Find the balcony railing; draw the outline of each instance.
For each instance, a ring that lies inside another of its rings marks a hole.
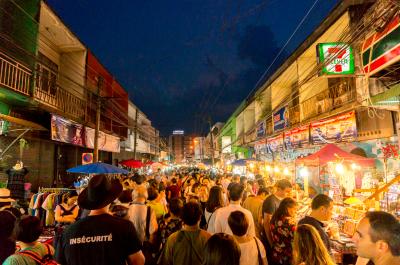
[[[353,102],[356,98],[356,89],[352,86],[348,86],[344,87],[338,86],[337,87],[328,89],[323,91],[301,103],[303,115],[303,119],[305,120],[326,112],[336,109],[348,103]]]
[[[36,88],[34,94],[35,99],[47,105],[72,116],[72,117],[81,119],[84,118],[86,105],[86,100],[81,99],[69,92],[58,86],[53,89],[49,90],[45,90],[41,88],[40,83],[36,83]]]
[[[296,105],[294,106],[289,108],[289,116],[290,124],[291,126],[300,122],[300,105]]]
[[[29,95],[32,73],[32,71],[28,68],[22,65],[15,60],[0,52],[0,85],[8,88],[14,91],[21,93],[25,95]]]

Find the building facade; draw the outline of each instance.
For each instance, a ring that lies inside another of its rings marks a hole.
[[[335,143],[350,151],[360,149],[367,156],[379,156],[383,145],[398,144],[399,100],[399,85],[400,79],[398,73],[400,57],[399,48],[400,44],[399,33],[399,6],[390,1],[345,1],[340,2],[324,21],[317,28],[268,79],[263,81],[259,87],[238,107],[225,124],[218,137],[223,157],[232,159],[254,157],[265,161],[285,163],[314,152],[327,143]],[[238,151],[239,147],[243,151],[244,157]],[[398,166],[393,165],[393,171],[398,170]],[[373,19],[377,17],[383,18],[378,20]]]
[[[129,127],[128,112],[128,94],[123,87],[57,15],[45,1],[35,0],[24,1],[6,0],[0,2],[0,159],[0,183],[7,180],[6,170],[12,167],[18,161],[22,161],[29,172],[25,181],[32,183],[33,189],[64,184],[68,186],[73,178],[66,173],[66,169],[82,164],[82,153],[93,153],[96,118],[96,113],[100,112],[99,161],[112,163],[113,154],[120,152],[121,142],[127,140]],[[156,152],[158,143],[153,139],[148,153]],[[158,131],[151,127],[146,129],[155,139],[158,135]]]

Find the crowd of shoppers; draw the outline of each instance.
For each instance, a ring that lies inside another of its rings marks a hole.
[[[333,209],[333,200],[325,194],[319,194],[314,197],[311,204],[311,214],[297,221],[297,203],[292,193],[292,183],[284,179],[277,181],[274,186],[267,186],[262,178],[251,182],[238,176],[224,175],[212,179],[203,172],[175,172],[168,177],[164,175],[146,176],[137,174],[128,178],[118,179],[103,175],[96,175],[91,178],[87,187],[78,195],[70,194],[56,211],[57,224],[62,227],[54,242],[55,251],[51,245],[38,242],[42,229],[38,217],[15,215],[9,207],[0,212],[0,263],[9,264],[44,264],[45,261],[68,265],[77,264],[155,264],[178,265],[188,264],[199,265],[229,264],[238,265],[330,265],[335,263],[332,257],[330,240],[325,223],[331,220]],[[400,264],[400,223],[394,216],[384,212],[367,212],[358,226],[354,239],[358,256],[366,258],[370,263],[375,265]]]

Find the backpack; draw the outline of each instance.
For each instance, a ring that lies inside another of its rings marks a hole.
[[[16,254],[21,255],[22,255],[30,258],[34,260],[37,264],[42,265],[58,265],[58,263],[56,262],[51,254],[50,248],[48,244],[43,244],[45,245],[47,250],[47,254],[46,254],[42,257],[36,253],[32,251],[26,250],[21,251]]]

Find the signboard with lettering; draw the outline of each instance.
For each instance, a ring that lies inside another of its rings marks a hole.
[[[274,132],[276,132],[284,129],[288,127],[289,127],[289,114],[288,107],[286,106],[283,107],[278,110],[279,111],[274,112],[273,117],[273,126]]]
[[[351,112],[340,115],[334,117],[311,123],[310,129],[310,133],[313,144],[324,144],[328,143],[349,142],[355,141],[357,136],[356,120],[355,115],[355,111],[351,111]]]
[[[268,152],[278,152],[283,151],[284,147],[283,136],[283,134],[279,134],[279,135],[267,139],[267,146]]]
[[[267,121],[265,121],[261,122],[261,123],[257,125],[256,136],[257,138],[261,138],[261,137],[265,136],[266,122]]]
[[[354,60],[352,48],[349,44],[337,42],[338,43],[321,43],[317,45],[317,51],[318,63],[322,64],[321,75],[341,75],[354,74]]]
[[[284,133],[284,142],[286,150],[294,149],[298,148],[302,148],[307,145],[309,144],[309,125],[305,125],[307,126],[302,126],[291,130]]]
[[[265,150],[267,143],[266,139],[262,139],[264,140],[257,141],[254,146],[255,153],[258,154],[262,153],[264,150],[265,152]]]

